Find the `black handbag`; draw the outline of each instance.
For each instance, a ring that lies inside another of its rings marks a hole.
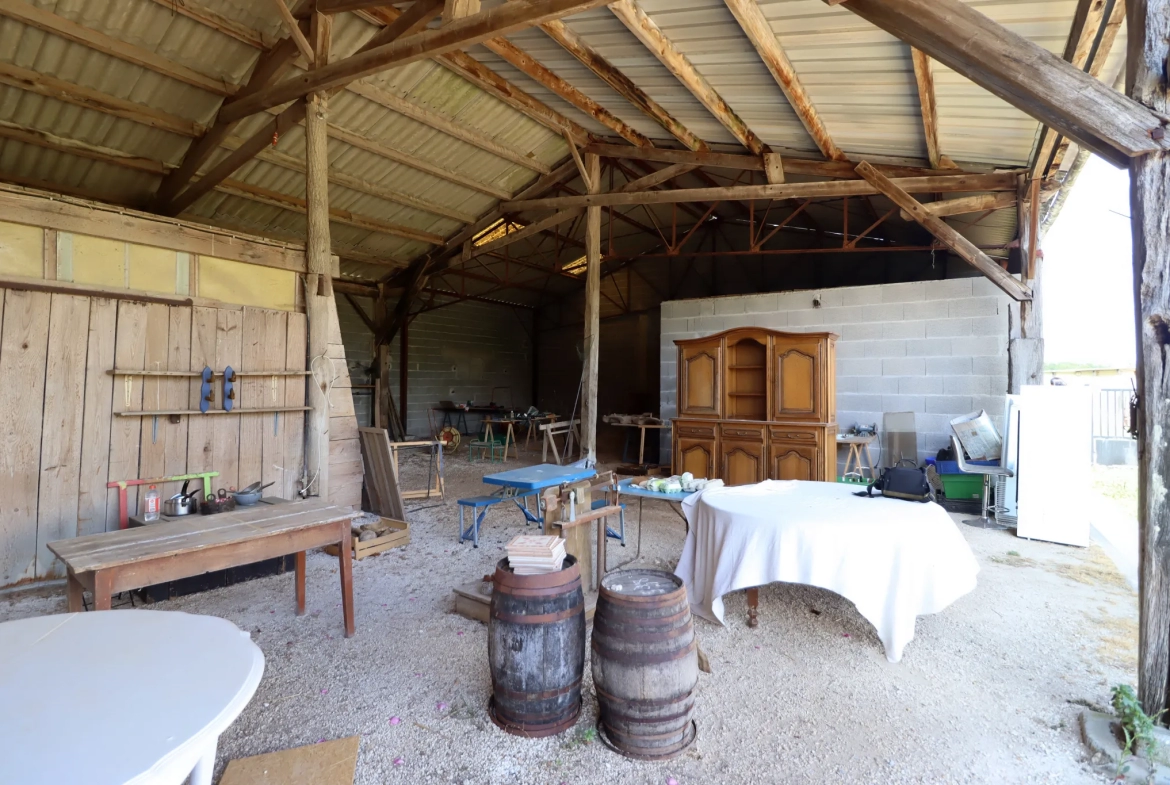
[[[881,476],[863,492],[858,492],[854,495],[872,498],[875,489],[881,492],[882,496],[924,503],[935,500],[934,491],[927,479],[923,468],[891,467],[883,470]]]

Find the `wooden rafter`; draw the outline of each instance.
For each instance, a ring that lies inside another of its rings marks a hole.
[[[466,126],[458,124],[437,113],[394,95],[387,91],[365,82],[358,82],[348,86],[352,92],[395,112],[517,165],[545,174],[550,173],[553,169],[531,157],[497,142],[486,135]]]
[[[305,35],[301,30],[297,21],[283,0],[269,0],[277,11],[286,32],[294,43],[308,65],[312,66],[315,62],[315,55],[313,47]]]
[[[929,56],[915,47],[911,47],[912,61],[920,104],[921,117],[928,156],[932,169],[950,169],[957,168],[951,159],[941,154],[938,133],[938,118],[935,85]]]
[[[510,0],[504,4],[449,23],[437,29],[422,31],[385,44],[363,49],[351,56],[226,104],[223,111],[225,119],[238,119],[297,99],[310,93],[342,87],[351,82],[382,71],[464,48],[577,12],[602,5],[606,0],[545,0],[538,4],[525,0]]]
[[[940,217],[998,210],[1017,206],[1017,194],[1010,192],[998,192],[989,194],[982,194],[948,200],[944,200],[923,204],[924,210],[932,215]],[[905,220],[913,220],[912,216],[903,211],[900,216]]]
[[[917,48],[1036,119],[1052,127],[1084,147],[1119,166],[1126,166],[1132,157],[1170,150],[1170,142],[1161,117],[1038,45],[1000,25],[961,0],[849,0],[841,6]]]
[[[766,144],[752,131],[693,64],[673,43],[657,25],[634,0],[617,0],[608,6],[614,14],[708,110],[723,125],[755,156],[769,151]]]
[[[623,73],[574,32],[563,21],[557,20],[540,25],[542,30],[596,75],[648,117],[655,121],[691,150],[702,151],[709,149],[706,143],[688,129]]]
[[[181,212],[265,148],[272,139],[287,131],[305,119],[307,108],[305,100],[298,100],[281,112],[256,132],[240,147],[180,193],[167,199],[157,199],[155,208],[160,212],[175,215]],[[423,28],[438,11],[431,0],[419,0],[414,7],[374,35],[359,51],[380,46],[393,40],[395,36],[406,35]],[[226,104],[220,108],[215,127],[225,126],[229,131],[236,121],[225,115]],[[188,167],[185,161],[185,168],[190,171],[189,180],[199,166]],[[243,92],[251,95],[264,89],[259,85],[255,91],[250,89]]]
[[[530,78],[553,92],[564,100],[631,143],[638,146],[651,146],[650,140],[574,86],[554,73],[531,56],[504,38],[495,38],[483,42],[484,46]]]
[[[1105,0],[1080,0],[1062,58],[1077,68],[1086,69],[1093,77],[1098,77],[1109,55],[1125,15],[1125,0],[1114,0],[1112,6]],[[1060,164],[1060,134],[1045,125],[1036,148],[1030,169],[1032,178],[1044,179],[1052,167]]]
[[[881,192],[871,183],[864,180],[836,181],[743,186],[617,193],[506,201],[501,206],[503,210],[511,212],[540,209],[566,209],[572,207],[724,201],[774,200],[873,195]],[[910,193],[934,193],[996,191],[1014,191],[1016,187],[1016,174],[940,175],[927,177],[899,178],[891,181],[898,187]]]
[[[1013,299],[1019,301],[1031,299],[1031,290],[1008,273],[972,243],[938,217],[931,214],[904,189],[863,161],[857,168],[859,173],[878,190],[939,240],[982,273]]]
[[[143,125],[187,137],[200,137],[205,129],[201,124],[140,104],[113,96],[41,73],[5,63],[0,63],[0,83],[15,88],[139,123]]]
[[[763,156],[755,156],[710,152],[695,152],[662,148],[647,149],[600,143],[593,143],[585,148],[585,152],[594,152],[607,158],[620,158],[671,164],[684,163],[699,167],[766,172]],[[846,161],[821,161],[785,156],[782,161],[786,174],[845,179],[859,179],[853,164]],[[938,173],[928,168],[879,164],[875,167],[890,177],[907,177],[930,176]]]
[[[81,25],[21,0],[0,0],[0,14],[41,30],[84,45],[94,50],[140,66],[162,75],[221,96],[231,96],[237,92],[234,86],[169,60],[153,52],[119,40]]]
[[[828,160],[843,161],[848,159],[834,142],[784,50],[758,4],[756,0],[723,0],[755,48],[767,68],[783,92],[791,106],[818,148]]]

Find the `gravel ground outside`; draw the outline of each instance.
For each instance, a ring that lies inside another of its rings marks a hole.
[[[296,618],[292,575],[277,576],[156,604],[153,608],[221,616],[249,631],[266,656],[266,672],[255,698],[221,739],[218,776],[227,760],[357,734],[362,738],[355,783],[578,784],[750,783],[1098,783],[1079,738],[1077,718],[1085,706],[1107,707],[1112,684],[1136,682],[1137,599],[1100,549],[1067,548],[959,525],[981,564],[978,589],[938,615],[922,617],[900,664],[889,664],[874,631],[847,600],[820,589],[776,583],[761,590],[760,628],[748,629],[743,593],[727,598],[727,626],[696,620],[696,630],[714,673],[701,675],[697,705],[698,741],[690,751],[671,763],[629,761],[591,740],[597,714],[587,662],[584,710],[575,728],[552,739],[526,740],[505,734],[490,723],[486,627],[454,614],[452,588],[492,572],[507,540],[524,529],[518,512],[499,506],[489,512],[478,549],[456,543],[457,499],[486,492],[480,476],[501,466],[469,462],[462,452],[447,459],[446,502],[418,500],[408,504],[412,543],[354,564],[357,635],[343,638],[336,560],[318,551],[308,556],[308,615]],[[684,539],[684,523],[662,503],[647,504],[641,566],[673,569]],[[0,595],[0,621],[65,611],[62,585]],[[611,564],[633,555],[637,512],[629,511],[630,547],[609,546]],[[402,468],[406,484],[422,488],[427,469],[414,457]]]

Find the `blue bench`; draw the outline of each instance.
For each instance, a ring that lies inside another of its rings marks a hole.
[[[478,539],[479,529],[488,509],[492,506],[506,501],[506,497],[494,495],[484,495],[458,500],[459,510],[459,543],[461,544],[468,539],[472,540],[475,548],[478,548]],[[471,508],[473,519],[471,525],[465,528],[464,515],[464,508]]]

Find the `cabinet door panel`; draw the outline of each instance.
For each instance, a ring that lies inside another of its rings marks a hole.
[[[723,441],[721,452],[721,477],[727,486],[751,484],[763,481],[765,477],[765,465],[763,443],[748,441]]]
[[[677,441],[674,472],[678,474],[689,472],[697,478],[713,479],[718,477],[715,471],[716,457],[716,441],[712,439],[700,439],[680,437]]]
[[[818,420],[821,415],[822,381],[819,377],[822,365],[822,343],[818,340],[777,340],[774,345],[773,368],[773,419],[795,419]]]
[[[682,416],[719,417],[721,410],[721,341],[695,343],[680,347],[678,370],[678,413]]]
[[[818,470],[819,452],[815,446],[797,442],[778,442],[769,446],[769,478],[777,480],[799,480],[808,481],[820,479]]]

